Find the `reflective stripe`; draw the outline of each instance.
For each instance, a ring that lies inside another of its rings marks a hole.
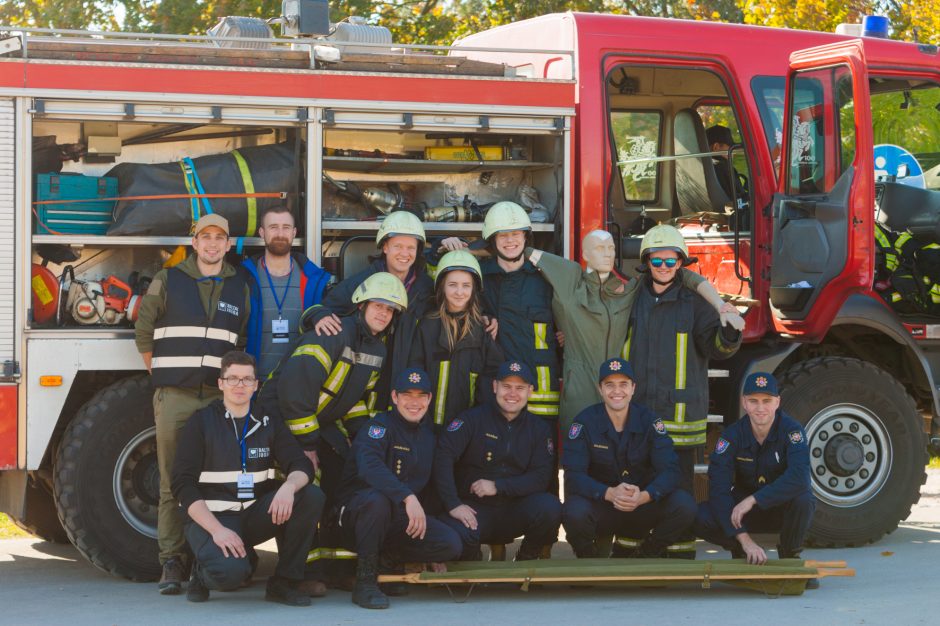
[[[615,537],[614,542],[618,545],[622,547],[633,548],[639,547],[642,541],[635,539],[627,538],[623,538],[619,537]]]
[[[369,410],[365,401],[359,401],[341,418],[345,421],[351,420],[360,417],[369,416]]]
[[[699,430],[703,430],[707,429],[707,419],[693,421],[677,423],[678,422],[664,421],[664,424],[668,432],[693,432]]]
[[[688,436],[678,435],[670,435],[673,442],[677,447],[688,446],[693,446],[704,445],[706,442],[706,433],[702,432],[701,434]]]
[[[539,392],[548,392],[551,390],[550,369],[546,366],[536,366],[537,382],[537,386],[536,390]]]
[[[679,542],[672,544],[666,548],[668,552],[694,552],[696,548],[694,540],[689,542]]]
[[[441,361],[439,365],[439,378],[436,393],[434,415],[434,423],[439,425],[443,424],[444,414],[445,409],[449,379],[449,375],[450,361]]]
[[[329,354],[322,346],[316,345],[301,345],[295,349],[291,356],[311,356],[317,359],[323,367],[325,371],[330,372],[332,365],[332,361]]]
[[[732,353],[736,351],[736,347],[726,345],[722,339],[722,335],[720,329],[715,335],[715,345],[717,349],[721,352],[728,354]]]
[[[197,326],[170,326],[155,329],[153,335],[154,340],[183,337],[192,338],[204,338],[225,341],[234,345],[238,338],[238,334],[223,329],[215,328],[209,328]]]
[[[237,149],[231,152],[237,164],[239,172],[241,176],[244,188],[245,194],[254,194],[255,190],[250,170],[245,160]],[[257,198],[248,196],[250,197],[246,197],[247,213],[247,226],[245,236],[254,236],[256,231],[257,217]]]
[[[630,353],[633,327],[632,326],[628,328],[628,335],[626,340],[622,348],[621,354],[620,356],[625,360],[629,361],[629,357]]]
[[[560,392],[548,391],[543,393],[539,392],[534,392],[530,397],[530,402],[534,401],[537,402],[541,401],[546,402],[553,402],[553,401],[557,403],[560,399]]]
[[[342,354],[342,358],[347,359],[354,364],[363,364],[372,367],[381,368],[383,361],[383,357],[378,356],[371,354],[354,352],[350,347],[345,347]]]
[[[676,358],[675,387],[676,390],[683,390],[686,388],[687,364],[688,333],[677,333],[675,353]],[[676,422],[681,422],[685,420],[686,403],[676,403],[674,418]]]
[[[370,376],[366,386],[366,390],[370,390],[374,389],[376,385],[379,378],[379,371],[375,371],[370,374]]]
[[[331,395],[335,396],[345,381],[347,375],[351,368],[351,366],[348,362],[340,361],[334,368],[328,377],[324,384],[324,389],[330,392]]]
[[[548,349],[546,338],[548,325],[546,324],[548,323],[536,322],[533,324],[534,328],[534,341],[535,349],[540,350]]]
[[[237,470],[235,471],[201,471],[198,481],[202,483],[224,484],[225,483],[236,483],[242,472]],[[254,484],[257,484],[275,478],[275,469],[271,469],[248,473],[253,477]]]
[[[469,377],[469,395],[471,406],[474,402],[477,382],[478,378],[478,374],[474,372],[470,372]]]
[[[295,435],[299,435],[311,433],[319,428],[319,424],[316,415],[312,415],[305,417],[286,420],[285,421],[291,433]]]
[[[533,414],[543,416],[558,416],[559,412],[559,408],[557,404],[534,404],[530,402],[527,406],[528,411]]]
[[[240,511],[246,509],[253,504],[255,500],[238,501],[216,500],[204,500],[207,507],[211,512],[217,512]]]
[[[345,560],[357,558],[357,553],[348,550],[340,549],[335,549],[333,552],[333,557],[331,558]]]
[[[320,560],[352,560],[357,559],[357,553],[340,548],[330,548],[322,547],[320,548],[315,548],[309,551],[306,560],[308,564]]]
[[[166,368],[197,368],[205,366],[220,369],[221,365],[221,357],[206,355],[205,356],[153,357],[151,363],[151,369]]]

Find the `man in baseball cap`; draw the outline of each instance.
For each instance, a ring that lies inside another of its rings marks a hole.
[[[393,381],[391,396],[394,409],[379,414],[359,431],[344,469],[340,501],[343,505],[342,526],[358,557],[356,582],[351,601],[364,608],[380,609],[389,607],[389,599],[377,583],[379,554],[391,556],[403,562],[421,562],[440,563],[456,559],[463,549],[458,534],[436,518],[427,516],[419,497],[430,479],[435,446],[435,437],[429,425],[423,421],[432,400],[431,378],[425,371],[411,367],[400,372]]]
[[[742,392],[743,417],[723,431],[709,460],[709,500],[699,506],[695,527],[696,534],[706,540],[729,550],[734,558],[746,558],[749,564],[764,564],[768,555],[751,537],[751,532],[780,532],[780,543],[777,547],[780,558],[797,558],[802,550],[803,541],[811,523],[816,501],[812,493],[808,445],[805,432],[800,424],[780,409],[780,392],[775,377],[769,372],[754,372],[745,379]]]
[[[691,526],[695,513],[695,501],[689,493],[680,489],[678,459],[663,421],[644,406],[632,401],[636,385],[634,371],[630,363],[621,358],[610,358],[599,367],[598,386],[602,402],[589,407],[576,416],[567,434],[562,461],[565,472],[565,496],[563,520],[568,540],[578,558],[607,557],[610,545],[597,545],[596,537],[616,534],[621,556],[665,557],[669,545]]]

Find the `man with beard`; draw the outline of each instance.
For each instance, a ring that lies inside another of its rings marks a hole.
[[[251,291],[251,313],[248,325],[248,342],[246,351],[253,355],[258,363],[259,378],[262,382],[275,367],[290,345],[299,335],[299,318],[305,309],[319,303],[331,276],[299,252],[291,252],[296,229],[293,215],[285,204],[267,209],[257,233],[264,241],[266,251],[242,261],[242,267],[250,277],[248,281]]]

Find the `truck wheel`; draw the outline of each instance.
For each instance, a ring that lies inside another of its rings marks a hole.
[[[13,518],[13,522],[21,529],[46,541],[57,543],[69,543],[67,534],[58,517],[53,496],[49,488],[30,476],[28,480],[25,497],[26,503],[24,514],[22,518]]]
[[[156,580],[161,571],[156,540],[156,525],[159,496],[159,473],[157,464],[154,420],[152,402],[153,391],[149,376],[127,377],[100,390],[78,412],[64,433],[56,458],[55,471],[55,492],[59,515],[71,541],[88,560],[104,571],[136,581]]]
[[[808,439],[813,487],[818,503],[808,540],[813,545],[829,547],[857,546],[873,542],[897,528],[899,522],[907,518],[920,496],[920,487],[926,481],[926,445],[921,417],[912,398],[893,376],[872,364],[855,359],[840,357],[821,357],[798,363],[782,376],[781,393],[783,408],[804,425]]]

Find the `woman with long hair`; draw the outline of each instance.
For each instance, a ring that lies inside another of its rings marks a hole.
[[[487,324],[482,312],[482,274],[478,262],[468,251],[458,250],[446,253],[438,262],[435,283],[435,299],[424,318],[419,322],[408,366],[422,368],[430,374],[434,392],[430,414],[431,420],[437,430],[464,410],[475,406],[492,394],[492,381],[500,364],[504,359],[503,352],[485,329]]]

